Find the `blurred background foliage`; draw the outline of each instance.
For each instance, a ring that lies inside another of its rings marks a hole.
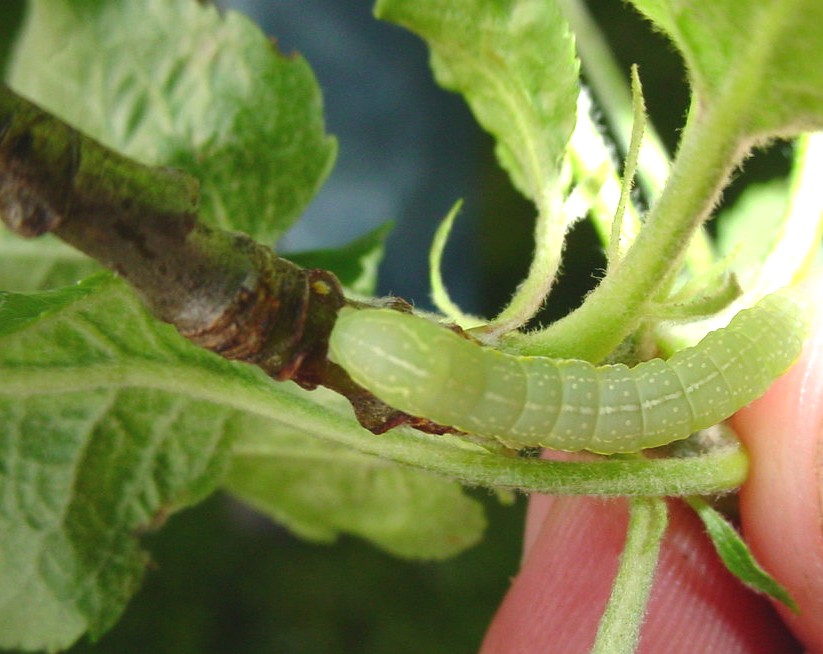
[[[478,491],[490,511],[486,540],[468,552],[445,562],[411,562],[395,559],[356,539],[344,538],[331,546],[307,544],[222,494],[174,517],[159,531],[144,539],[154,561],[145,583],[118,625],[97,644],[79,643],[72,654],[188,654],[455,653],[476,651],[486,626],[517,569],[525,500],[504,507],[489,493]],[[381,272],[380,294],[395,293],[428,308],[427,250],[436,225],[458,198],[466,200],[447,253],[445,275],[453,295],[466,310],[491,315],[503,304],[529,264],[533,212],[494,163],[490,140],[475,124],[461,98],[438,89],[429,73],[426,48],[415,36],[372,19],[370,0],[223,0],[218,5],[248,14],[287,52],[300,51],[314,69],[325,96],[328,131],[339,138],[340,152],[336,168],[302,221],[278,246],[282,253],[341,245],[390,220],[394,223]],[[638,62],[651,117],[671,149],[686,112],[688,97],[680,60],[669,46],[618,0],[592,0],[590,7],[615,48],[624,70]],[[562,277],[543,318],[554,318],[567,312],[593,284],[603,264],[601,249],[585,221],[570,236]],[[744,179],[765,179],[788,169],[788,146],[779,145],[748,163]],[[23,14],[24,0],[6,0],[0,8],[0,67]]]

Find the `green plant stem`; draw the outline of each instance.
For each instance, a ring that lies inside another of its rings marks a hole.
[[[624,72],[615,58],[612,49],[582,0],[557,0],[559,5],[575,36],[575,43],[587,82],[591,85],[599,105],[604,111],[614,136],[622,151],[627,152],[629,148],[629,136],[634,122],[631,96]],[[670,161],[666,147],[653,127],[649,124],[638,156],[639,162],[638,176],[645,192],[652,198],[659,196],[666,182],[669,170]]]
[[[633,184],[638,162],[638,156],[647,122],[646,109],[640,80],[636,65],[631,68],[633,122],[631,129],[631,136],[626,155],[623,168],[623,176],[618,203],[611,226],[611,231],[607,251],[608,270],[613,269],[618,263],[622,255],[621,238],[624,232],[623,223]]]
[[[423,469],[455,479],[469,485],[561,494],[617,496],[677,496],[719,493],[736,488],[745,480],[748,468],[747,454],[738,446],[719,448],[701,456],[652,460],[612,458],[588,462],[555,462],[490,452],[457,436],[427,434],[405,427],[377,436],[356,424],[346,403],[338,395],[317,396],[328,391],[300,391],[296,386],[271,381],[255,368],[246,367],[245,381],[229,380],[222,370],[135,358],[116,363],[35,370],[20,370],[0,380],[0,393],[29,394],[36,388],[38,393],[75,392],[104,388],[140,387],[171,391],[195,399],[210,401],[258,415],[288,429],[308,432],[366,453]],[[317,401],[330,402],[330,407],[318,406]]]
[[[538,212],[536,219],[534,234],[535,247],[529,269],[525,277],[518,286],[509,303],[487,326],[480,330],[479,335],[494,342],[499,336],[520,328],[533,318],[543,304],[550,291],[560,266],[564,241],[569,224],[563,211],[560,193],[555,186],[550,186],[535,193]]]
[[[632,100],[624,73],[604,35],[582,0],[558,0],[558,4],[575,35],[575,42],[587,82],[591,85],[598,104],[603,110],[612,132],[622,151],[628,151],[633,119]],[[667,149],[653,125],[649,123],[646,127],[638,155],[638,180],[646,195],[653,200],[659,196],[666,183],[671,164]],[[699,229],[686,255],[686,263],[694,275],[708,268],[714,260],[713,249],[707,234]]]
[[[659,556],[660,547],[667,523],[667,508],[664,500],[657,498],[634,498],[630,506],[630,516],[626,542],[620,559],[620,563],[609,600],[600,622],[592,654],[632,654],[636,649]]]
[[[246,237],[212,229],[198,221],[199,183],[195,177],[171,168],[146,166],[111,151],[15,93],[0,82],[0,217],[15,233],[30,237],[52,232],[67,243],[113,269],[130,282],[160,319],[176,324],[183,332],[197,333],[218,320],[256,273],[248,252],[258,247]]]
[[[528,334],[512,334],[506,341],[506,348],[520,353],[601,361],[634,329],[645,314],[646,307],[677,270],[695,230],[707,219],[731,173],[746,151],[741,146],[734,103],[719,103],[712,111],[702,112],[693,107],[688,119],[669,182],[636,240],[621,262],[588,297],[578,310],[542,331]]]
[[[568,159],[573,176],[578,182],[566,202],[568,214],[581,217],[588,216],[602,243],[607,245],[610,241],[615,210],[620,201],[622,181],[614,159],[612,148],[605,141],[601,125],[594,120],[592,100],[589,93],[581,92],[578,102],[578,119],[569,144]],[[642,225],[636,204],[628,202],[621,226],[621,241],[628,245],[634,241]]]
[[[716,291],[704,298],[710,304],[716,300],[716,306],[705,306],[707,317],[699,322],[670,322],[657,325],[654,340],[664,355],[692,345],[709,331],[725,326],[736,313],[753,305],[763,297],[784,287],[798,283],[809,275],[818,258],[823,230],[823,194],[819,192],[820,179],[823,169],[823,133],[803,135],[797,140],[788,203],[778,233],[774,235],[768,254],[764,257],[758,269],[746,278],[745,289],[737,287],[734,276],[727,277],[732,284],[724,289],[715,282]],[[688,306],[668,305],[655,313],[657,317],[677,321],[690,316],[675,314]],[[678,292],[689,291],[689,284]]]

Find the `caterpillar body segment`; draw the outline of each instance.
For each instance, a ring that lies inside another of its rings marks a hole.
[[[387,309],[343,309],[331,336],[329,354],[357,382],[383,401],[399,410],[465,431],[497,439],[514,448],[541,446],[569,451],[588,450],[606,454],[628,452],[663,445],[720,422],[762,394],[798,357],[808,328],[806,309],[789,292],[778,292],[735,316],[727,327],[711,332],[698,345],[678,352],[668,360],[654,359],[629,368],[623,364],[596,366],[583,361],[514,356],[474,343],[429,320]]]

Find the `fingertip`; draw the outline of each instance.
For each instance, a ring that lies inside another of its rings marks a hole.
[[[743,531],[758,561],[785,586],[800,607],[799,615],[781,606],[777,606],[784,620],[810,651],[823,652],[823,503],[821,496],[821,468],[823,464],[823,315],[818,315],[814,330],[797,364],[772,387],[767,395],[737,414],[734,424],[750,455],[750,473],[740,495]],[[818,284],[812,292],[823,298],[823,285]]]
[[[510,654],[530,652],[569,654],[590,651],[609,595],[625,539],[628,520],[626,500],[604,500],[588,497],[558,497],[546,502],[536,495],[539,506],[534,514],[531,541],[520,570],[488,630],[480,653],[485,654]],[[798,651],[766,601],[747,590],[722,566],[696,517],[682,505],[674,504],[651,596],[647,618],[641,632],[640,653],[745,652],[749,654]]]
[[[488,630],[481,650],[481,654],[501,654],[550,651],[558,654],[583,652],[591,650],[599,619],[609,595],[627,525],[626,504],[624,500],[600,500],[588,497],[550,497],[535,495],[530,500],[528,544],[520,570]]]

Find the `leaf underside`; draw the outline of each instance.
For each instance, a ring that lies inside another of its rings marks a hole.
[[[481,507],[463,494],[458,484],[322,441],[300,427],[299,415],[332,416],[339,421],[340,401],[335,395],[328,409],[316,402],[328,396],[302,391],[291,384],[273,382],[255,368],[226,361],[187,342],[169,326],[155,321],[126,286],[105,273],[77,286],[34,295],[0,294],[0,523],[0,647],[51,648],[69,645],[86,630],[95,637],[112,625],[138,586],[147,560],[136,537],[174,511],[203,498],[220,484],[230,464],[229,488],[286,523],[298,534],[327,542],[343,531],[360,535],[399,555],[429,558],[450,556],[477,541],[484,526]]]

